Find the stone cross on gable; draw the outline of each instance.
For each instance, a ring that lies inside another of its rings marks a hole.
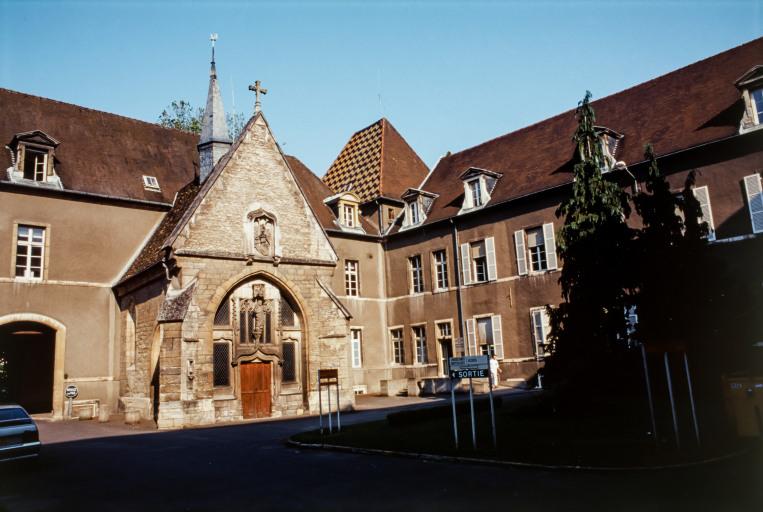
[[[254,110],[255,114],[261,110],[261,103],[260,94],[264,95],[267,94],[267,89],[261,86],[261,81],[257,80],[254,85],[249,85],[248,89],[255,92],[256,98]]]

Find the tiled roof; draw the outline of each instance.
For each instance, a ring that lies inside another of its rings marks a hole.
[[[407,188],[418,186],[428,172],[428,168],[387,119],[383,118],[371,125],[353,134],[323,178],[323,182],[337,193],[351,189],[364,202],[382,196],[398,198]]]
[[[198,136],[153,124],[57,101],[0,88],[0,143],[7,145],[17,133],[40,130],[61,142],[55,151],[55,169],[65,189],[129,199],[171,203],[177,191],[194,178],[198,164],[197,150]],[[12,165],[9,151],[3,149],[0,153],[0,179],[7,179],[4,171]],[[161,188],[160,192],[145,190],[142,179],[143,174],[156,177]]]
[[[287,155],[285,157],[292,170],[294,175],[308,202],[315,213],[318,220],[325,230],[336,230],[340,229],[335,222],[336,218],[331,208],[323,201],[335,193],[297,158],[293,156]],[[378,230],[368,222],[362,215],[360,218],[361,225],[367,234],[375,234]]]
[[[164,217],[139,254],[125,273],[119,282],[123,282],[160,263],[163,257],[163,252],[162,248],[164,243],[193,201],[201,187],[197,180],[194,180],[177,192],[173,206]]]
[[[596,124],[625,135],[618,147],[617,158],[630,166],[643,160],[644,144],[651,143],[659,156],[738,134],[743,108],[742,96],[733,83],[754,65],[763,63],[763,37],[592,103],[596,116]],[[439,194],[427,218],[427,223],[455,216],[461,207],[463,187],[459,177],[470,166],[502,173],[503,177],[497,183],[489,204],[502,202],[571,182],[574,151],[572,139],[577,123],[574,109],[454,154],[444,157],[421,188]]]

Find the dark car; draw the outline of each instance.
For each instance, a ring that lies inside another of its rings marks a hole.
[[[0,463],[4,461],[37,457],[40,450],[39,432],[35,423],[23,407],[16,405],[0,405]]]

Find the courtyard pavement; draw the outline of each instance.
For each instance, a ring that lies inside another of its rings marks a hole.
[[[703,466],[669,470],[628,472],[553,471],[428,462],[404,458],[296,449],[283,443],[292,434],[316,427],[317,417],[305,417],[165,432],[127,426],[116,422],[101,424],[93,422],[39,422],[44,446],[41,459],[35,463],[0,464],[0,510],[17,511],[79,510],[182,511],[230,510],[427,510],[446,511],[483,510],[488,506],[507,510],[708,511],[758,510],[763,500],[763,466],[758,453]],[[384,399],[372,397],[360,400],[360,411],[342,415],[346,424],[380,418],[393,409],[440,403],[443,399]]]

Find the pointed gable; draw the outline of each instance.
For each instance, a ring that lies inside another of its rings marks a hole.
[[[424,163],[387,119],[383,118],[371,125],[353,134],[323,178],[323,182],[336,193],[351,190],[364,202],[381,196],[399,198],[403,192],[409,188],[418,186],[428,173],[428,169]]]
[[[279,148],[263,115],[259,112],[247,124],[238,140],[227,154],[218,163],[166,241],[163,247],[171,247],[178,253],[238,257],[252,254],[252,222],[263,215],[273,221],[275,242],[272,257],[334,262],[337,258],[334,250]]]

